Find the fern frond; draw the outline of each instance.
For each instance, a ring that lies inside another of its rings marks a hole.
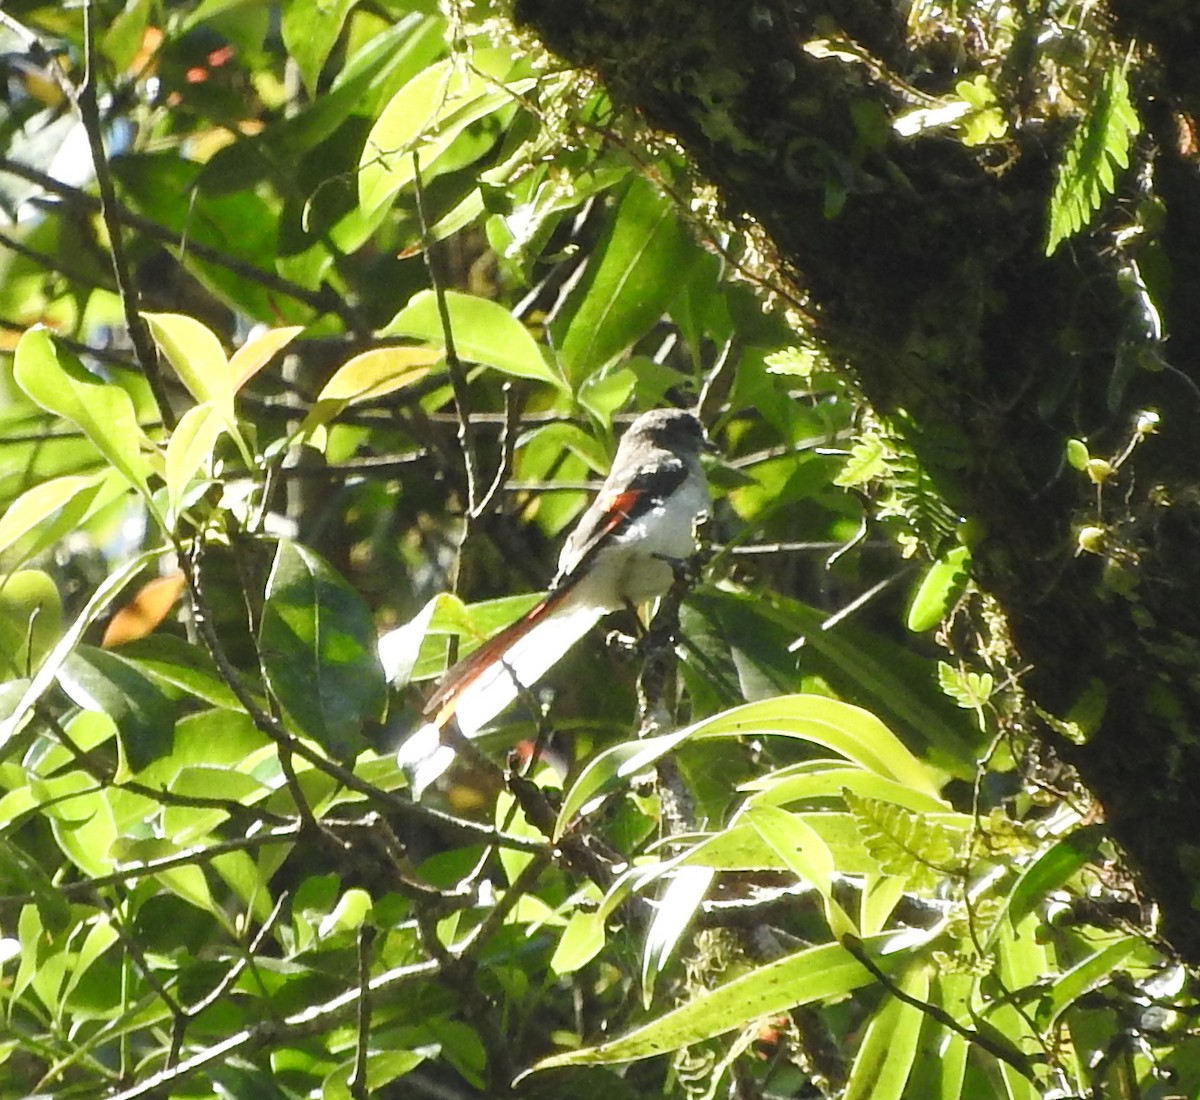
[[[1062,241],[1087,225],[1106,197],[1114,192],[1118,170],[1128,168],[1131,142],[1140,129],[1140,122],[1131,102],[1124,65],[1115,65],[1106,72],[1090,111],[1077,128],[1066,150],[1050,203],[1049,232],[1046,255],[1051,255]]]
[[[842,793],[846,805],[854,818],[865,847],[884,873],[904,877],[912,890],[931,889],[941,880],[958,872],[961,865],[961,834],[940,823],[927,820],[925,816],[890,802],[860,796],[845,788]]]

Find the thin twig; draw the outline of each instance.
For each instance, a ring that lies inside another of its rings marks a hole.
[[[1029,1058],[1015,1047],[1011,1048],[994,1040],[991,1036],[965,1026],[958,1021],[940,1005],[922,1000],[899,987],[871,958],[861,943],[851,936],[843,936],[840,941],[842,945],[865,969],[897,999],[929,1016],[943,1026],[953,1031],[968,1042],[979,1047],[1010,1066],[1029,1080],[1036,1080]]]
[[[185,240],[178,232],[130,209],[116,201],[111,213],[120,224],[176,251],[181,257],[186,252],[203,261],[217,265],[244,279],[309,306],[318,312],[335,314],[350,328],[357,321],[351,309],[328,287],[315,291],[235,257],[220,249],[190,237]],[[73,187],[18,161],[0,155],[0,170],[27,180],[72,204],[87,210],[99,210],[101,205],[99,199],[83,190]]]
[[[477,515],[486,514],[491,508],[497,496],[503,488],[511,471],[515,449],[517,432],[520,420],[520,410],[512,398],[512,382],[505,382],[503,386],[504,412],[504,420],[499,439],[501,455],[493,481],[477,507]]]
[[[465,370],[457,354],[445,290],[438,275],[432,254],[418,151],[412,152],[416,206],[421,237],[423,258],[435,296],[445,345],[445,358],[458,416],[458,439],[462,448],[467,492],[467,505],[466,512],[468,523],[478,515],[478,478],[468,384]]]
[[[369,984],[370,978],[370,965],[373,953],[372,949],[376,933],[374,926],[365,925],[360,928],[358,938],[358,969],[359,993],[355,1058],[353,1070],[348,1081],[349,1091],[354,1100],[368,1100],[370,1093],[368,1078],[368,1059],[370,1048],[370,1038],[372,1006]]]
[[[189,1059],[170,1069],[164,1069],[131,1088],[111,1096],[107,1100],[131,1100],[171,1094],[173,1088],[207,1067],[238,1055],[244,1055],[276,1042],[294,1043],[327,1030],[330,1026],[354,1015],[363,991],[357,986],[327,1001],[309,1007],[279,1020],[267,1020],[238,1032],[224,1040],[203,1049]],[[367,986],[367,992],[373,994],[392,990],[438,973],[439,963],[423,960],[419,963],[396,967],[372,979]]]
[[[98,79],[93,5],[92,0],[84,0],[84,19],[85,72],[83,82],[76,91],[75,102],[88,140],[100,196],[100,209],[109,240],[109,251],[130,337],[138,361],[167,427],[173,429],[176,422],[163,382],[157,346],[139,309],[139,294],[130,269],[119,222],[116,216],[117,200],[104,146],[97,91]]]
[[[181,867],[206,863],[231,852],[250,850],[270,844],[294,843],[303,831],[300,822],[275,829],[206,845],[198,845],[171,855],[129,865],[109,874],[95,877],[80,882],[55,885],[56,892],[68,897],[93,894],[108,886],[119,885]],[[37,893],[0,895],[0,907],[36,903],[41,900]]]

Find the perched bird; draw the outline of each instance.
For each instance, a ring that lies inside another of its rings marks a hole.
[[[425,706],[426,723],[409,736],[399,749],[398,763],[409,773],[416,796],[447,769],[454,752],[441,742],[441,731],[453,721],[464,736],[472,737],[537,681],[606,613],[644,602],[665,593],[673,581],[675,564],[691,557],[696,551],[695,527],[698,517],[710,507],[710,495],[699,457],[710,446],[699,419],[682,409],[659,409],[638,416],[622,437],[609,475],[561,549],[557,573],[547,594],[526,614],[450,669]]]

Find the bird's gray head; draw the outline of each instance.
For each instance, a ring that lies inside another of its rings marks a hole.
[[[652,410],[641,415],[633,421],[622,440],[622,446],[637,443],[644,443],[650,446],[666,449],[681,455],[698,455],[701,451],[712,449],[701,422],[694,414],[685,410],[672,408]]]

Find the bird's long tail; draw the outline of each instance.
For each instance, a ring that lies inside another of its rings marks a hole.
[[[411,777],[415,797],[446,770],[453,758],[453,751],[441,743],[441,732],[453,719],[464,736],[472,737],[539,680],[603,615],[606,609],[593,603],[577,586],[552,592],[521,618],[453,667],[424,708],[428,722],[414,732],[400,747],[397,761]]]

